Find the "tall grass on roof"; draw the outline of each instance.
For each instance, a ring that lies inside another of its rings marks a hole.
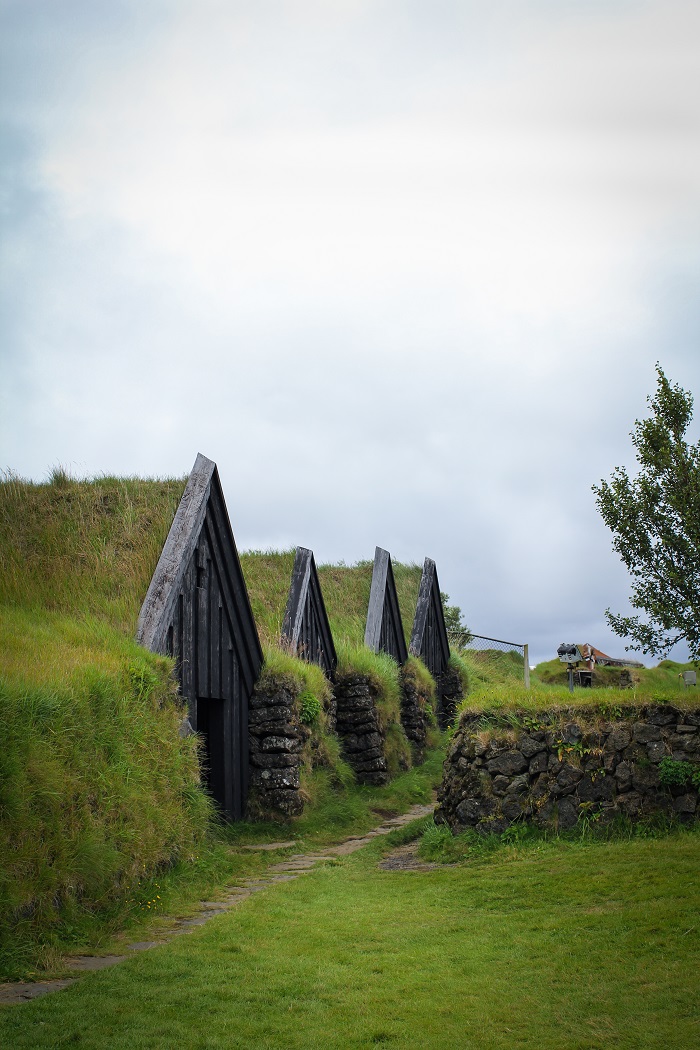
[[[268,649],[279,648],[281,633],[290,587],[295,555],[294,548],[286,551],[258,550],[240,552],[240,561],[254,617],[262,645]]]
[[[151,480],[105,477],[77,481],[58,469],[47,484],[35,484],[7,472],[0,482],[0,603],[67,613],[71,615],[88,613],[103,620],[130,637],[135,633],[138,614],[186,483],[184,479]]]
[[[295,555],[295,549],[285,551],[255,550],[241,552],[240,558],[254,616],[263,645],[278,646],[288,598]],[[356,647],[363,646],[372,574],[373,561],[361,561],[353,565],[337,564],[322,564],[318,566],[319,580],[335,644],[346,643]],[[422,569],[418,566],[392,563],[406,641],[408,645],[416,606]]]
[[[318,567],[319,579],[336,645],[346,643],[355,647],[363,647],[371,586],[373,561],[361,561],[353,565],[337,565],[323,564]],[[395,582],[406,642],[409,643],[417,601],[422,569],[418,566],[392,562]]]

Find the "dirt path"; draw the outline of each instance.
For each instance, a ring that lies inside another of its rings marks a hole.
[[[348,855],[364,847],[376,837],[383,836],[415,819],[428,815],[434,811],[434,804],[414,806],[404,814],[387,820],[362,836],[352,836],[335,845],[307,854],[294,854],[269,867],[265,874],[243,880],[218,900],[200,902],[200,913],[188,919],[175,920],[170,928],[159,932],[158,939],[127,944],[125,954],[100,956],[86,955],[63,959],[64,968],[76,975],[61,979],[31,982],[0,983],[0,1004],[18,1004],[61,990],[77,981],[81,973],[103,969],[124,961],[134,953],[167,943],[176,936],[185,934],[209,921],[213,917],[228,911],[242,903],[252,895],[278,883],[294,880],[327,860]],[[292,847],[293,841],[245,847],[252,850],[268,851]],[[394,867],[418,867],[422,864],[390,864],[389,870]]]

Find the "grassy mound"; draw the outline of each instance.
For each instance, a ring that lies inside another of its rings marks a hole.
[[[592,685],[597,688],[631,688],[625,682],[631,681],[633,690],[669,699],[683,693],[685,689],[680,679],[681,673],[686,670],[695,670],[693,663],[680,663],[670,660],[662,660],[656,667],[650,668],[643,667],[631,668],[598,665],[592,673]],[[551,660],[537,665],[533,675],[534,680],[544,685],[567,686],[568,674],[566,665],[558,660]]]
[[[104,479],[77,482],[58,471],[50,483],[38,486],[9,476],[0,485],[0,735],[0,955],[12,973],[28,958],[49,958],[55,941],[130,894],[140,880],[195,852],[208,822],[211,806],[200,786],[195,739],[181,739],[177,731],[184,712],[173,685],[170,662],[144,651],[132,641],[139,610],[183,488],[183,482]]]
[[[184,711],[173,681],[171,661],[146,652],[133,641],[140,609],[186,481],[103,478],[79,482],[58,469],[46,484],[34,484],[8,474],[0,483],[0,729],[0,945],[5,975],[16,975],[30,964],[47,968],[60,948],[89,938],[109,914],[115,916],[164,870],[201,854],[203,837],[212,833],[212,806],[200,783],[196,737],[180,738],[178,730]],[[279,639],[294,561],[294,552],[242,554],[241,560],[265,654],[264,676],[284,675],[293,680],[301,719],[310,729],[301,784],[312,811],[328,814],[350,811],[367,815],[368,801],[341,757],[339,741],[327,728],[330,686],[320,670],[285,652]],[[387,733],[389,766],[394,774],[410,765],[411,752],[400,724],[398,666],[386,656],[372,654],[362,645],[372,568],[369,562],[354,566],[320,566],[319,573],[340,658],[340,673],[367,673],[376,686],[380,716]],[[406,633],[410,632],[420,579],[418,566],[394,566]]]
[[[655,668],[631,668],[632,686],[620,686],[620,672],[627,669],[611,667],[597,667],[592,689],[576,687],[573,693],[568,690],[566,666],[557,660],[541,663],[531,674],[531,688],[527,691],[522,680],[522,661],[516,675],[516,660],[514,654],[500,653],[501,660],[489,663],[488,670],[469,650],[459,653],[468,668],[470,691],[460,706],[460,714],[472,715],[482,713],[490,717],[519,724],[518,718],[534,713],[549,712],[554,719],[578,712],[591,718],[615,719],[621,710],[653,704],[671,703],[680,708],[697,708],[700,703],[700,691],[696,688],[685,688],[679,678],[681,671],[694,669],[694,665],[664,660]]]
[[[0,483],[0,603],[76,615],[76,610],[97,617],[128,637],[133,637],[141,606],[186,483],[182,480],[155,481],[104,477],[91,481],[77,481],[56,470],[50,483],[35,484],[10,476]]]

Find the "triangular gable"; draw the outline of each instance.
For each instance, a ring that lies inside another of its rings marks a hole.
[[[392,656],[399,664],[404,664],[408,656],[391,561],[390,552],[376,547],[365,634],[365,645],[375,652],[385,652]]]
[[[141,610],[136,639],[150,650],[174,657],[183,697],[187,700],[189,716],[193,728],[202,734],[206,744],[206,771],[209,788],[229,820],[242,816],[248,785],[248,703],[262,665],[263,656],[215,463],[200,454],[196,459]]]
[[[282,631],[282,635],[293,647],[303,659],[318,664],[331,678],[338,662],[312,551],[302,547],[297,547],[289,594]]]
[[[447,670],[450,652],[435,562],[426,557],[423,570],[409,650],[412,654],[420,657],[433,676],[441,675]]]

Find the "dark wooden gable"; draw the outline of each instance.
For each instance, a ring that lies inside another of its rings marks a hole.
[[[141,610],[136,639],[150,650],[175,657],[182,696],[186,698],[191,726],[203,736],[206,747],[206,776],[209,790],[228,819],[241,819],[248,791],[248,703],[262,664],[262,652],[215,463],[199,454],[192,470]]]
[[[312,551],[302,547],[297,547],[287,605],[282,630],[282,637],[288,641],[303,659],[318,664],[329,677],[333,676],[338,662]]]
[[[422,574],[412,634],[409,649],[412,654],[420,657],[433,676],[439,676],[447,670],[450,652],[435,562],[426,557]]]
[[[405,663],[408,655],[393,573],[390,554],[378,546],[375,550],[375,555],[365,634],[365,645],[375,652],[381,651],[389,654],[400,664]]]

